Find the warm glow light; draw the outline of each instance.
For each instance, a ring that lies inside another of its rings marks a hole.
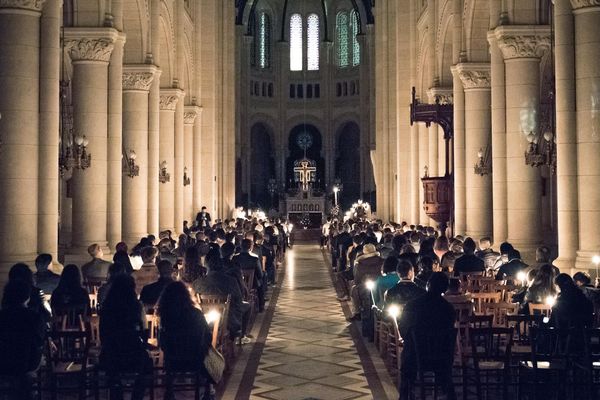
[[[205,318],[208,324],[216,322],[220,317],[220,313],[216,310],[214,309],[205,314]]]
[[[527,280],[527,273],[523,271],[521,271],[517,273],[517,279],[523,283],[524,285]]]
[[[554,306],[556,302],[556,298],[553,296],[547,296],[545,300],[545,304],[551,307],[553,307]]]
[[[339,191],[339,187],[335,186],[333,188],[334,193],[338,193]]]
[[[600,265],[600,255],[594,255],[592,258],[592,262],[596,265]]]
[[[365,282],[366,288],[371,291],[375,289],[375,282],[371,280],[369,280]]]
[[[390,317],[392,317],[396,319],[399,317],[400,313],[400,308],[397,304],[393,304],[389,306],[387,311]]]

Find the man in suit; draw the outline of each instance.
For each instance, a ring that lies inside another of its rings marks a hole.
[[[468,236],[463,243],[463,248],[464,254],[458,258],[455,262],[454,267],[454,276],[460,276],[461,273],[465,274],[474,273],[483,273],[485,270],[485,265],[483,260],[475,255],[476,245],[473,239]]]
[[[256,289],[259,302],[259,312],[264,311],[265,297],[265,293],[263,281],[263,272],[259,258],[252,254],[253,248],[253,242],[249,239],[245,239],[241,241],[240,253],[232,258],[232,263],[238,266],[242,270],[255,270],[254,275],[253,288]]]
[[[149,308],[154,308],[164,288],[173,281],[173,265],[167,260],[161,260],[157,265],[159,277],[155,282],[143,286],[140,296],[140,301]]]
[[[201,212],[198,213],[196,217],[197,225],[202,228],[210,227],[211,225],[211,217],[209,213],[208,214],[207,209],[204,205],[201,209]]]
[[[43,290],[44,294],[51,294],[57,286],[60,279],[60,276],[47,269],[52,262],[52,255],[45,253],[38,255],[35,261],[35,264],[37,272],[34,275],[35,281],[38,287]]]
[[[108,269],[112,263],[106,261],[102,259],[103,255],[103,252],[101,248],[98,244],[93,244],[88,247],[88,253],[92,258],[92,260],[81,267],[81,270],[84,280],[100,280],[105,281],[107,277],[108,273]]]
[[[402,306],[412,300],[424,295],[426,291],[414,283],[414,267],[407,260],[401,260],[397,266],[397,272],[400,277],[400,281],[394,286],[386,291],[384,298],[384,311],[392,304],[400,305]]]

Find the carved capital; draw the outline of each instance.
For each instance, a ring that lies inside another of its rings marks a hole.
[[[7,8],[20,9],[40,12],[42,10],[43,4],[46,0],[0,0],[0,8]]]
[[[453,92],[452,88],[432,87],[427,92],[428,97],[431,104],[435,103],[444,104],[453,104]]]
[[[91,38],[82,38],[78,39],[67,39],[65,44],[70,56],[73,61],[88,61],[109,62],[111,54],[114,48],[114,43],[111,39],[107,38],[89,39]]]
[[[593,7],[599,7],[600,5],[600,0],[571,0],[571,4],[574,10],[576,10]]]
[[[187,109],[184,113],[184,124],[189,125],[193,125],[197,116],[197,115],[196,111],[187,111]]]
[[[153,80],[154,74],[149,72],[124,72],[122,82],[123,86],[123,90],[136,90],[149,91],[150,87]]]
[[[549,50],[551,45],[550,38],[550,28],[543,26],[511,26],[509,25],[496,28],[496,37],[498,41],[498,45],[505,59],[532,58],[541,58],[545,52]]]
[[[491,72],[489,64],[462,63],[457,65],[457,72],[465,90],[474,89],[487,89],[491,87]]]
[[[161,93],[160,98],[160,110],[165,110],[174,111],[176,110],[176,106],[179,99],[180,98],[176,95],[162,95]]]

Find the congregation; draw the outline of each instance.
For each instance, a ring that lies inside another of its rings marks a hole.
[[[88,249],[91,260],[80,267],[68,263],[59,276],[49,269],[53,258],[48,254],[40,254],[35,261],[35,274],[26,264],[18,263],[10,269],[8,282],[5,287],[0,315],[0,376],[12,378],[13,399],[30,399],[46,387],[53,396],[65,387],[55,384],[60,376],[69,374],[82,381],[91,368],[104,375],[111,399],[122,399],[128,374],[131,380],[132,399],[142,399],[151,387],[159,386],[152,370],[159,366],[164,368],[164,399],[174,399],[174,373],[193,373],[197,381],[195,391],[206,399],[214,398],[214,386],[223,370],[218,365],[230,363],[234,344],[242,345],[253,341],[248,332],[256,315],[264,311],[267,291],[275,282],[277,269],[281,263],[288,243],[288,225],[277,220],[238,219],[212,222],[205,206],[190,227],[186,220],[181,236],[174,240],[170,231],[144,237],[130,249],[125,242],[118,243],[111,262],[105,261],[102,247],[93,243]],[[81,395],[90,386],[78,381],[75,391]]]

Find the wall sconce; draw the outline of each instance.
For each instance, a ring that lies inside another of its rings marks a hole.
[[[167,167],[168,165],[166,161],[162,161],[160,165],[159,178],[159,182],[161,183],[165,183],[170,182],[170,175],[167,171]]]
[[[187,186],[191,184],[191,180],[188,175],[187,172],[188,171],[187,167],[184,167],[183,184],[183,186]]]
[[[136,161],[137,156],[134,150],[130,150],[128,155],[126,158],[126,162],[125,166],[124,171],[130,178],[134,178],[135,176],[139,176],[139,170],[140,170],[139,166],[135,164],[135,159]]]
[[[554,142],[555,137],[551,131],[546,131],[543,135],[543,141],[541,144],[538,136],[531,131],[527,136],[527,140],[529,143],[528,149],[525,153],[525,164],[533,167],[548,166],[552,174],[555,174],[557,157],[556,152],[556,146]]]
[[[75,168],[83,170],[91,166],[91,155],[87,151],[87,146],[89,141],[85,135],[77,135],[72,139],[68,138],[66,145],[61,150],[59,157],[59,165],[62,176],[67,171]]]
[[[474,167],[474,173],[482,176],[491,174],[490,152],[488,146],[486,146],[485,151],[481,147],[477,154],[478,160]]]

